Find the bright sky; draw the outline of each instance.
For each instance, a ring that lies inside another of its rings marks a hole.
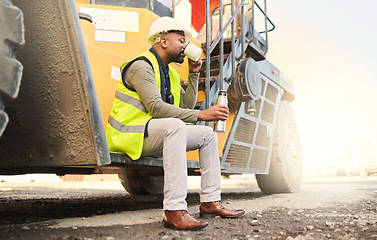
[[[267,58],[290,78],[294,83],[296,94],[296,99],[293,104],[299,126],[302,143],[304,160],[322,161],[327,158],[333,151],[334,146],[347,145],[355,152],[358,144],[362,139],[377,141],[377,76],[375,72],[377,68],[377,25],[377,0],[354,1],[348,0],[268,0],[267,3],[269,16],[277,27],[269,36],[269,50]]]

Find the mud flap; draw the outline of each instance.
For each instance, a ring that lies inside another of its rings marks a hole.
[[[24,14],[26,45],[18,54],[18,58],[24,66],[21,88],[17,100],[11,104],[7,110],[10,120],[8,126],[0,140],[0,172],[9,171],[16,168],[21,172],[30,168],[72,167],[105,165],[110,164],[110,159],[101,115],[85,45],[74,0],[36,0],[32,1],[20,0],[14,0],[13,4],[20,8]]]

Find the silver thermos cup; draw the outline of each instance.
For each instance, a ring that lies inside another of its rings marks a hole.
[[[214,131],[217,133],[225,133],[226,125],[226,121],[224,120],[217,120],[219,121],[215,121],[214,127]],[[217,101],[217,105],[223,105],[227,106],[228,103],[226,91],[224,90],[220,90],[219,95]]]

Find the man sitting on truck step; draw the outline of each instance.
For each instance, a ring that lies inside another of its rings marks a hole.
[[[161,17],[151,24],[148,40],[152,47],[121,67],[122,78],[119,83],[106,132],[109,146],[111,152],[120,152],[128,154],[134,161],[143,156],[155,156],[162,153],[164,174],[164,180],[163,221],[166,227],[181,230],[197,230],[206,227],[208,222],[195,220],[187,211],[187,168],[186,151],[199,149],[199,154],[201,178],[201,185],[199,213],[201,217],[212,215],[227,218],[239,217],[244,214],[245,210],[230,210],[221,203],[221,172],[218,151],[217,136],[210,127],[199,125],[186,125],[185,123],[195,123],[199,121],[205,121],[228,120],[229,109],[223,105],[216,105],[204,110],[194,110],[197,97],[199,71],[202,64],[201,60],[194,61],[189,59],[188,87],[185,92],[181,87],[179,73],[173,68],[168,65],[173,62],[182,63],[184,59],[184,51],[187,39],[191,38],[190,32],[184,29],[178,21],[169,17]]]

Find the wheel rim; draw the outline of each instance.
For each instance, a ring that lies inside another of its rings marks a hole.
[[[298,154],[297,138],[293,127],[291,125],[288,127],[287,142],[286,144],[287,146],[288,161],[289,167],[292,171],[293,172],[295,172],[300,169],[300,160]]]

